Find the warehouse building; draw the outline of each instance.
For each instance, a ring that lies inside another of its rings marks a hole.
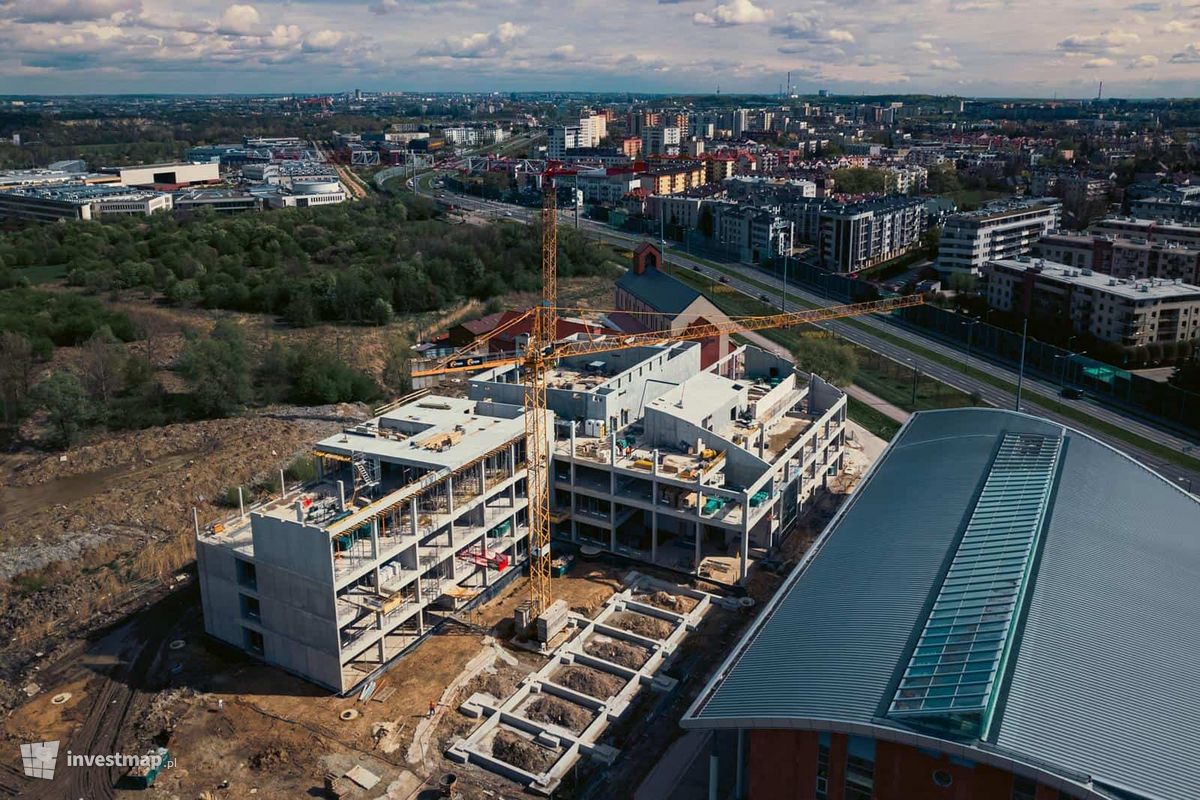
[[[1200,630],[1193,622],[1200,617],[1200,499],[1123,454],[1080,432],[1023,414],[989,409],[957,409],[916,414],[907,423],[682,718],[686,729],[725,731],[738,742],[730,768],[735,798],[846,800],[1190,800],[1200,796]]]
[[[100,169],[102,173],[118,176],[121,185],[131,187],[166,186],[179,187],[220,181],[219,163],[210,161],[200,163],[174,162],[124,167],[108,167]]]
[[[444,616],[486,595],[518,572],[528,553],[525,427],[521,406],[428,395],[407,402],[317,443],[313,449],[318,477],[311,483],[289,487],[270,501],[197,532],[197,558],[206,630],[210,635],[338,693],[352,690],[426,635]]]

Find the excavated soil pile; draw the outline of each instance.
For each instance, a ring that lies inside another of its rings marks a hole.
[[[476,692],[487,694],[498,700],[504,700],[514,693],[525,674],[507,665],[498,665],[495,672],[490,673],[485,671],[474,677],[467,685],[463,695],[467,697]]]
[[[546,771],[555,761],[557,757],[555,752],[542,747],[516,734],[506,730],[501,730],[495,736],[492,747],[492,756],[534,774],[540,774]]]
[[[625,642],[614,640],[603,640],[591,639],[584,646],[585,652],[598,658],[633,669],[638,669],[649,659],[649,655],[645,649]]]
[[[667,639],[672,630],[672,626],[664,620],[632,612],[621,612],[610,616],[609,621],[616,627],[646,637],[659,640]]]
[[[680,614],[686,614],[695,608],[698,602],[695,598],[681,595],[675,595],[661,590],[652,593],[640,594],[635,597],[636,601]]]
[[[625,681],[619,677],[588,666],[571,665],[560,670],[554,677],[555,682],[566,687],[598,699],[606,699],[615,695],[623,686]]]
[[[532,720],[548,723],[579,733],[585,729],[594,719],[594,714],[581,706],[554,696],[541,695],[527,704],[524,710],[525,716]]]

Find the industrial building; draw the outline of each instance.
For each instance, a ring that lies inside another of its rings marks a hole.
[[[76,183],[14,189],[0,191],[0,219],[32,221],[87,220],[114,214],[148,216],[155,213],[170,211],[173,207],[171,194],[112,185],[89,185]]]
[[[528,554],[525,434],[522,406],[428,395],[411,400],[316,444],[313,451],[319,474],[313,483],[288,487],[272,500],[197,532],[197,558],[206,631],[215,637],[338,693],[354,688],[427,634],[444,616],[482,596],[515,573]]]
[[[553,534],[556,538],[730,584],[744,579],[751,560],[779,542],[818,488],[841,469],[846,403],[843,393],[817,377],[798,372],[789,360],[749,345],[738,348],[706,369],[701,367],[701,343],[685,342],[558,361],[549,378],[546,401],[557,421],[553,457]],[[520,403],[524,390],[517,366],[484,371],[470,382],[470,397],[502,403]]]
[[[821,800],[1191,800],[1200,796],[1200,690],[1199,594],[1195,590],[1200,558],[1200,498],[1088,435],[1035,417],[993,409],[958,409],[914,414],[724,662],[681,721],[686,729],[728,731],[738,742],[729,768],[738,800],[813,798]]]
[[[215,182],[220,180],[219,163],[209,161],[200,163],[177,162],[121,167],[106,167],[101,169],[102,173],[117,176],[121,185],[132,187],[165,186],[176,187]]]
[[[1134,348],[1149,344],[1192,340],[1200,337],[1200,287],[1173,280],[1150,279],[1140,280],[1121,279],[1084,269],[1077,269],[1039,259],[1023,258],[989,261],[982,267],[989,307],[1046,321],[1056,319],[1068,321],[1075,331],[1088,334],[1098,340]]]
[[[939,271],[977,274],[986,261],[1011,258],[1028,254],[1037,240],[1059,227],[1061,219],[1061,202],[1053,197],[1026,201],[1017,201],[991,205],[979,211],[951,215],[946,218],[940,238],[936,265]]]

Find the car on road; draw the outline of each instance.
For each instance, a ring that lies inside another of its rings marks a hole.
[[[702,270],[700,266],[696,265],[692,265],[691,268],[694,271],[702,274]]]
[[[1080,389],[1071,387],[1068,387],[1061,389],[1060,394],[1063,398],[1076,400],[1078,399],[1082,399],[1085,395],[1084,391]]]
[[[772,299],[768,295],[759,293],[759,300],[769,303],[773,302]]]
[[[725,284],[729,284],[729,279],[727,276],[721,275],[718,280],[722,283]]]

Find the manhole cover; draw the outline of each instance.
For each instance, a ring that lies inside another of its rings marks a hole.
[[[55,705],[61,705],[68,701],[72,696],[72,694],[68,692],[64,692],[56,695],[51,699],[51,703]]]

